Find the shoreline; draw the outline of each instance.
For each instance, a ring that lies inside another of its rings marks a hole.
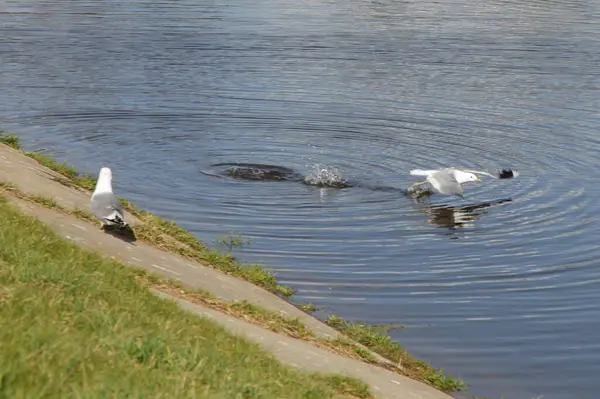
[[[242,265],[229,253],[222,253],[208,249],[197,238],[174,223],[139,209],[126,200],[122,199],[127,213],[126,217],[136,237],[136,242],[152,248],[152,255],[160,259],[162,252],[180,257],[183,262],[197,262],[205,267],[204,275],[212,274],[216,281],[210,288],[191,284],[184,276],[147,265],[137,265],[131,263],[127,266],[142,267],[138,272],[138,279],[141,283],[179,300],[213,309],[285,336],[306,341],[335,354],[354,359],[400,376],[407,376],[442,391],[451,392],[463,389],[465,384],[412,357],[385,333],[375,327],[358,322],[349,322],[332,315],[326,321],[318,320],[288,299],[293,293],[292,288],[279,285],[274,275],[261,265]],[[45,176],[37,176],[39,184],[49,186],[43,193],[14,180],[25,179],[21,175],[17,178],[9,173],[0,173],[1,181],[0,191],[8,197],[63,214],[67,218],[75,218],[83,223],[97,223],[88,212],[87,204],[95,183],[95,178],[89,175],[80,175],[71,167],[65,164],[59,164],[43,154],[26,152],[20,148],[18,136],[0,130],[0,154],[5,161],[28,164],[27,169],[37,169],[30,161],[34,161],[40,170],[47,168],[54,172]],[[215,291],[216,283],[229,280]],[[95,250],[105,256],[110,254],[100,250]]]

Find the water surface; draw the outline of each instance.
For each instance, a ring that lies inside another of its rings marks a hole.
[[[495,398],[596,399],[600,384],[595,375],[600,363],[600,327],[599,170],[600,5],[599,1],[435,1],[219,0],[207,2],[6,1],[0,9],[0,117],[3,128],[19,132],[27,149],[40,150],[90,173],[105,165],[113,167],[117,193],[195,232],[206,244],[233,230],[254,240],[238,254],[246,261],[260,261],[275,271],[282,282],[299,290],[293,301],[310,302],[345,318],[405,325],[391,334],[415,354],[469,382],[474,393]],[[428,204],[405,197],[401,190],[415,181],[407,170],[450,165],[519,168],[521,175],[517,180],[491,181],[468,188],[465,200],[433,197]],[[215,164],[273,164],[304,176],[318,169],[334,170],[354,186],[340,189],[313,187],[297,180],[263,181],[223,178]]]

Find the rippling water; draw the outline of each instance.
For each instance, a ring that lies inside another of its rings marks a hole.
[[[543,394],[545,399],[596,399],[600,384],[595,375],[600,363],[599,211],[600,1],[406,1],[256,0],[197,2],[5,1],[0,9],[0,126],[21,133],[26,148],[42,150],[85,171],[96,172],[102,164],[113,166],[117,193],[196,232],[207,244],[232,230],[254,240],[238,254],[247,261],[260,261],[277,271],[281,281],[299,290],[295,302],[310,301],[342,317],[407,326],[393,333],[410,351],[468,381],[474,393],[495,398],[524,399]],[[522,175],[516,180],[490,181],[467,188],[465,200],[432,196],[430,202],[416,202],[401,193],[414,180],[408,170],[450,165],[518,168]],[[355,184],[343,189],[313,187],[297,181],[248,181],[215,177],[213,164],[273,164],[306,176],[318,165]]]

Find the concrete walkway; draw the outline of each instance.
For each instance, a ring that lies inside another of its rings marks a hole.
[[[11,202],[23,212],[34,216],[48,225],[59,234],[87,249],[92,250],[135,267],[141,268],[177,280],[190,287],[203,289],[226,301],[239,301],[244,300],[264,308],[299,319],[319,337],[334,338],[340,335],[337,331],[273,294],[246,281],[225,274],[211,267],[162,251],[142,242],[128,243],[103,232],[95,225],[79,220],[75,217],[11,196]],[[447,399],[451,397],[424,384],[373,365],[338,355],[304,341],[284,336],[207,308],[173,297],[183,308],[205,317],[209,317],[236,334],[242,335],[259,344],[283,362],[308,370],[338,373],[360,378],[371,386],[375,394],[382,398],[407,399]],[[64,177],[40,165],[34,160],[7,146],[0,144],[0,182],[10,182],[27,194],[52,198],[65,209],[88,209],[90,193],[78,188],[66,186],[60,182]],[[140,222],[126,214],[126,220],[132,224]],[[380,356],[375,356],[382,362],[389,362]],[[115,185],[118,191],[118,181]]]

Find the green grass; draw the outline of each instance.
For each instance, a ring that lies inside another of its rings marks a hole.
[[[425,362],[417,359],[412,356],[388,335],[381,331],[386,329],[381,329],[359,322],[350,322],[338,317],[334,315],[330,315],[326,323],[342,332],[352,339],[395,363],[402,372],[413,378],[425,381],[437,388],[444,391],[455,391],[465,388],[465,383],[450,376],[445,374],[442,370],[435,369]]]
[[[15,149],[20,149],[20,138],[16,135],[12,133],[2,130],[0,130],[0,143],[3,143]]]
[[[327,384],[335,389],[338,393],[352,397],[363,398],[372,398],[372,395],[368,388],[365,384],[358,380],[349,378],[343,376],[335,375],[328,375],[324,377]]]
[[[214,323],[181,310],[172,302],[162,300],[151,294],[147,286],[138,281],[139,274],[133,269],[85,250],[59,237],[49,228],[31,217],[21,214],[5,202],[0,207],[0,319],[6,328],[0,329],[0,396],[14,398],[47,397],[74,397],[97,398],[113,397],[212,398],[295,398],[372,397],[363,382],[341,376],[304,373],[279,363],[252,343],[231,335]]]

